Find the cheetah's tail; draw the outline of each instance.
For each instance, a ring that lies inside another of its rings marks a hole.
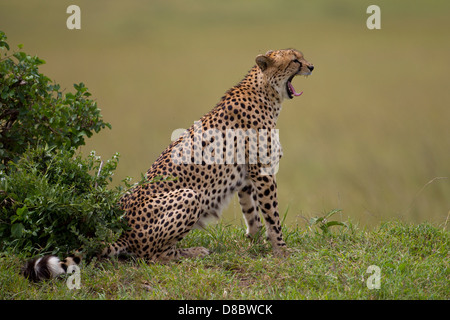
[[[54,278],[62,274],[67,273],[68,267],[72,265],[78,265],[81,261],[81,257],[76,255],[72,255],[62,260],[55,256],[51,255],[47,255],[39,258],[34,258],[28,261],[23,267],[21,271],[24,277],[31,281],[36,282],[43,280]]]

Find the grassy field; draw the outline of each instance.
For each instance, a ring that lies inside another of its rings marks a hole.
[[[273,258],[269,244],[262,241],[252,243],[244,237],[243,227],[220,224],[203,231],[192,232],[179,244],[184,247],[201,245],[210,248],[214,253],[203,259],[185,260],[164,265],[138,260],[121,261],[116,259],[81,265],[80,289],[68,289],[65,278],[32,285],[17,273],[24,259],[16,255],[0,255],[0,299],[216,299],[370,299],[449,299],[450,265],[450,236],[443,226],[438,227],[427,224],[413,225],[397,222],[389,222],[369,231],[349,224],[349,228],[339,227],[326,235],[316,226],[307,229],[284,227],[284,235],[292,254],[287,258]],[[368,288],[368,283],[373,284],[374,271],[368,272],[368,268],[373,265],[380,267],[380,289]]]
[[[342,219],[349,218],[366,226],[376,226],[383,220],[398,219],[414,223],[429,222],[444,223],[450,208],[450,107],[448,84],[450,45],[448,39],[450,2],[446,1],[421,2],[399,1],[378,1],[381,11],[381,30],[368,30],[366,25],[368,1],[272,1],[266,0],[236,1],[139,1],[115,2],[78,0],[82,15],[81,30],[67,30],[66,2],[25,0],[21,1],[2,1],[0,12],[0,28],[7,33],[11,44],[23,43],[25,51],[35,54],[47,61],[41,71],[69,90],[74,82],[84,82],[97,100],[106,121],[111,122],[113,129],[92,138],[83,150],[86,154],[93,149],[106,158],[119,151],[122,156],[117,173],[117,182],[127,176],[137,177],[146,170],[168,144],[173,130],[187,127],[212,108],[227,89],[237,83],[253,65],[255,56],[270,49],[293,47],[303,51],[306,58],[316,66],[312,77],[294,79],[294,87],[305,92],[300,98],[285,102],[278,126],[284,154],[278,175],[280,211],[289,210],[288,222],[295,225],[308,218],[336,208],[343,208]],[[225,222],[238,225],[243,221],[236,198],[225,213]]]

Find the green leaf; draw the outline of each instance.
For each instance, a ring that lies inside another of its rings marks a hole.
[[[347,227],[347,225],[345,223],[337,221],[331,221],[329,222],[328,222],[324,224],[326,227],[327,228],[329,227],[338,225],[339,226],[343,226]]]
[[[310,218],[309,223],[310,225],[314,225],[323,220],[323,217],[312,217],[314,218]]]
[[[0,48],[7,48],[5,49],[10,50],[10,48],[8,44],[9,43],[3,42],[5,41],[0,41]]]
[[[331,211],[326,215],[325,216],[324,218],[326,219],[332,216],[337,213],[338,213],[342,211],[342,209],[335,209]]]
[[[13,238],[21,238],[24,230],[25,229],[22,223],[16,223],[11,226],[11,234]]]
[[[16,214],[18,218],[16,218],[20,221],[23,221],[25,216],[28,212],[28,209],[26,205],[22,206],[24,207],[19,208],[16,210]]]

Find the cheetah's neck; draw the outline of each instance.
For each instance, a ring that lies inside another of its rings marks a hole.
[[[254,66],[243,79],[235,88],[238,88],[245,91],[248,95],[256,95],[260,102],[258,106],[263,109],[266,109],[272,114],[275,121],[274,125],[276,125],[277,120],[282,108],[283,97],[281,93],[260,70],[257,66]]]

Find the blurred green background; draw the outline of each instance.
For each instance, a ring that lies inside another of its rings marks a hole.
[[[337,208],[342,209],[341,218],[369,227],[386,220],[401,219],[410,222],[446,222],[450,208],[450,90],[449,86],[450,56],[450,1],[363,1],[318,0],[314,1],[200,0],[130,0],[126,1],[82,0],[61,1],[0,0],[0,29],[7,33],[10,45],[24,44],[24,51],[47,60],[41,71],[71,92],[73,83],[84,82],[96,99],[104,117],[114,127],[91,138],[83,149],[84,154],[94,150],[105,159],[120,151],[121,158],[116,177],[118,182],[127,176],[138,178],[141,172],[145,172],[170,141],[172,130],[186,128],[215,105],[227,89],[239,82],[252,66],[257,55],[271,49],[297,48],[316,68],[311,77],[297,77],[293,83],[297,91],[305,91],[301,97],[285,102],[278,124],[284,154],[277,177],[281,214],[288,210],[287,223],[303,224],[305,220]],[[71,3],[81,7],[81,30],[68,30],[66,9]],[[381,9],[381,30],[368,30],[366,7],[376,3]],[[226,222],[243,223],[236,197],[223,215]]]

